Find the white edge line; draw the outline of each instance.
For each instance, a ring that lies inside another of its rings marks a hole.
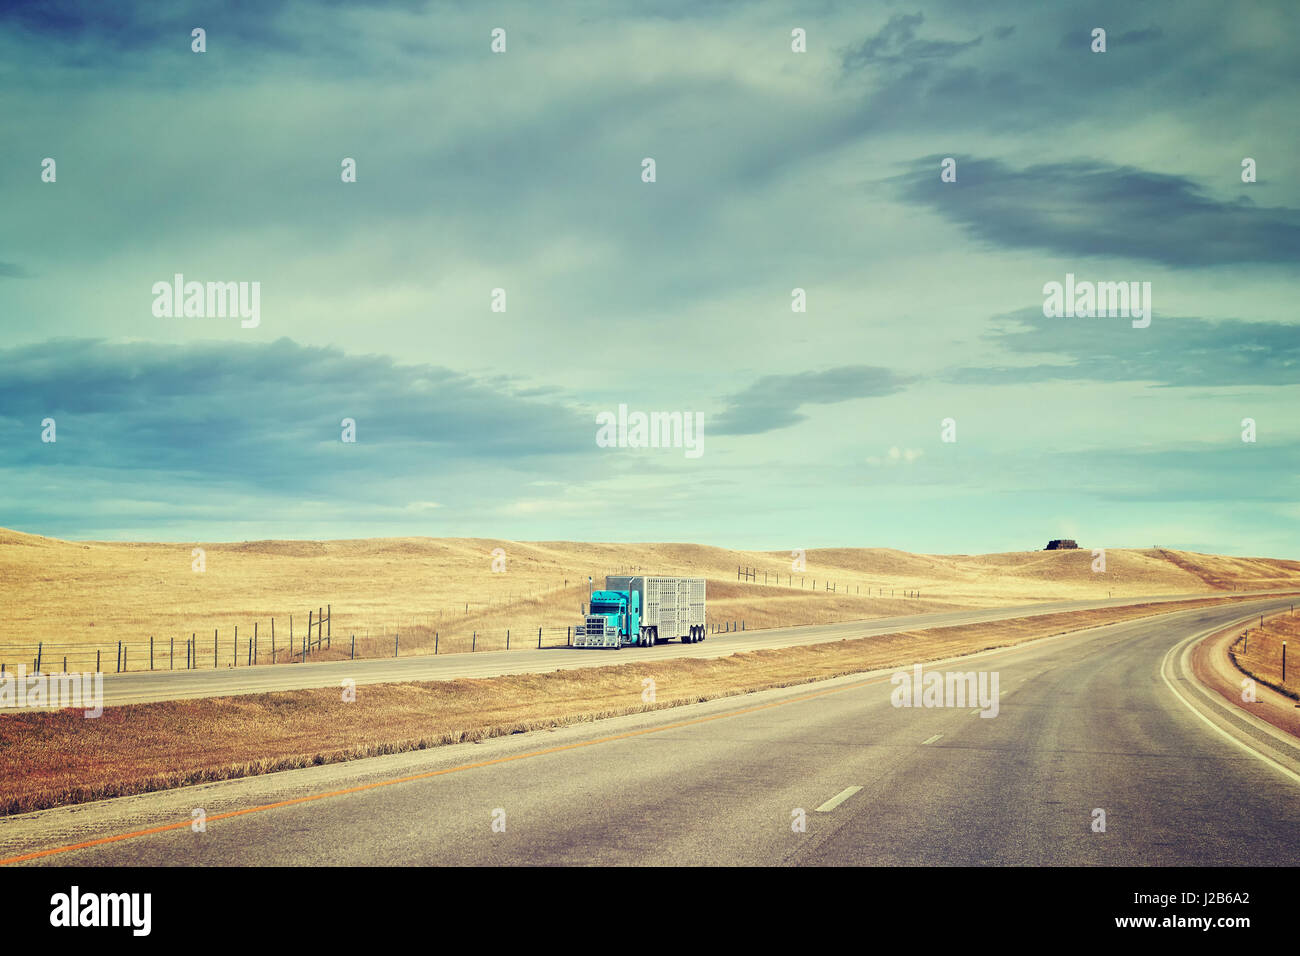
[[[1195,634],[1170,648],[1162,662],[1160,671],[1162,679],[1179,700],[1198,718],[1215,731],[1241,749],[1284,774],[1294,782],[1300,785],[1300,775],[1226,731],[1207,717],[1186,698],[1169,679],[1166,670],[1171,656],[1187,644],[1224,628],[1215,627],[1210,631]],[[1239,621],[1226,626],[1233,628]]]

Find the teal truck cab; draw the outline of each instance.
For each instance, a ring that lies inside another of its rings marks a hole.
[[[678,638],[684,643],[694,643],[705,639],[707,632],[705,617],[705,580],[701,578],[608,575],[605,581],[605,589],[591,591],[589,609],[582,623],[575,629],[573,645],[578,647],[615,648],[632,645],[648,647]]]

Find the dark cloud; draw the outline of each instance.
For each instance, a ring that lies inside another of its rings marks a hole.
[[[1063,363],[954,369],[944,377],[958,384],[1015,384],[1060,380],[1080,380],[1109,382],[1136,381],[1171,387],[1280,386],[1300,384],[1300,326],[1278,323],[1238,321],[1211,322],[1202,318],[1161,315],[1159,308],[1159,284],[1151,288],[1156,311],[1149,328],[1134,329],[1126,318],[1046,318],[1038,307],[1007,317],[1010,322],[985,336],[1008,352],[1020,355],[1061,354],[1069,359]]]
[[[842,64],[845,71],[855,71],[872,64],[895,64],[948,59],[965,50],[981,44],[982,36],[963,42],[918,39],[916,30],[924,21],[924,15],[917,13],[895,15],[875,34],[843,54]]]
[[[1258,206],[1247,197],[1228,202],[1211,199],[1190,178],[1089,161],[1043,164],[1018,170],[1000,161],[958,157],[958,182],[941,183],[939,176],[940,155],[918,159],[901,182],[907,200],[927,206],[962,225],[976,237],[1005,248],[1033,248],[1066,255],[1126,257],[1181,268],[1246,263],[1278,263],[1294,267],[1300,252],[1300,209]]]
[[[765,376],[744,390],[729,397],[729,407],[720,415],[707,419],[709,433],[725,435],[749,435],[762,433],[793,425],[806,419],[799,409],[808,404],[831,404],[855,399],[888,395],[901,391],[914,380],[885,368],[859,365],[839,367],[817,372]]]
[[[3,466],[64,462],[68,467],[110,469],[125,474],[182,473],[269,491],[304,492],[353,484],[396,485],[470,461],[543,469],[542,458],[592,449],[594,429],[588,414],[516,393],[505,383],[488,383],[433,365],[400,365],[387,356],[350,356],[334,349],[306,347],[285,339],[268,344],[203,343],[199,345],[113,344],[77,338],[0,351],[0,445],[6,449]],[[37,440],[40,421],[48,415],[57,419],[59,458]],[[357,420],[357,445],[343,446],[340,423],[345,417]]]

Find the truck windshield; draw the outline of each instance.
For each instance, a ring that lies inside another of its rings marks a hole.
[[[613,614],[622,613],[621,605],[601,602],[596,602],[591,607],[592,613],[599,614]]]

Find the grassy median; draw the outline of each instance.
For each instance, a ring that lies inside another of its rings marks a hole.
[[[107,709],[99,719],[85,719],[78,710],[0,716],[0,813],[12,814],[61,805],[467,741],[662,708],[1006,646],[1075,629],[1238,600],[1222,597],[1075,612],[844,640],[801,647],[743,652],[719,659],[675,659],[493,678],[357,686],[355,702],[345,702],[339,688],[330,688],[133,705]],[[643,678],[655,681],[657,702],[642,702]]]

